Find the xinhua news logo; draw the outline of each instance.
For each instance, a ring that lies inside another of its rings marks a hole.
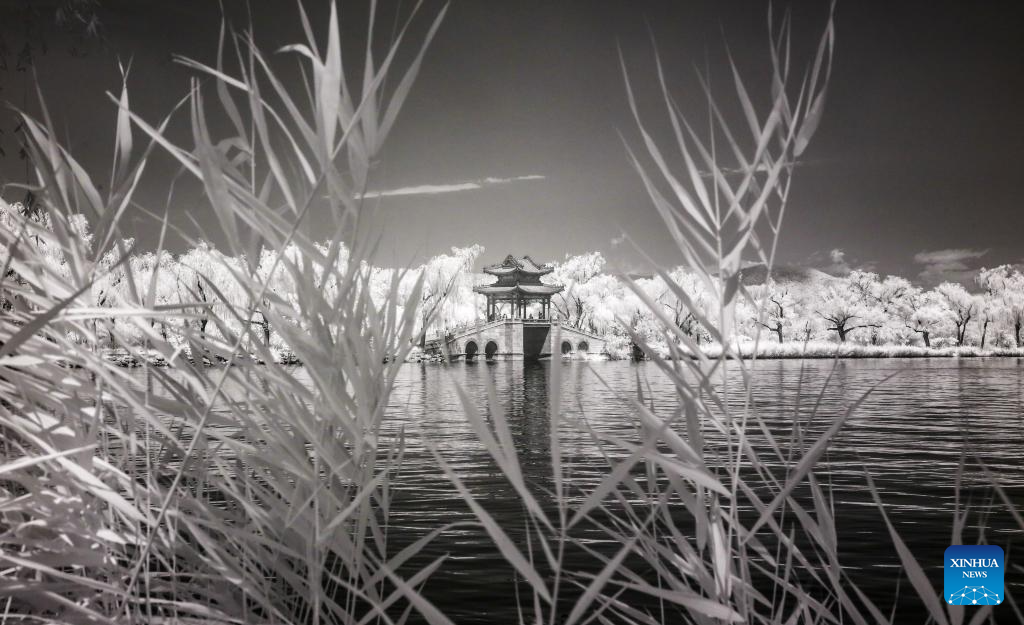
[[[947,603],[954,605],[1000,605],[1004,598],[1004,553],[1001,547],[992,545],[955,545],[947,548],[945,552],[944,569],[944,597]]]

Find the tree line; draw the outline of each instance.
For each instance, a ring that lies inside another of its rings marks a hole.
[[[975,346],[981,349],[1022,347],[1024,316],[1024,275],[1017,266],[1003,265],[979,270],[970,289],[956,282],[944,282],[929,289],[914,284],[902,277],[857,270],[841,277],[814,270],[801,271],[798,280],[784,274],[777,279],[763,273],[764,267],[751,268],[760,281],[741,286],[745,296],[737,299],[732,339],[737,341],[766,340],[778,343],[816,341],[873,345],[919,345],[924,347]],[[558,297],[560,314],[571,325],[612,337],[612,343],[622,343],[629,330],[655,345],[661,335],[657,330],[657,315],[644,301],[656,303],[667,318],[697,343],[713,341],[701,320],[716,312],[718,286],[681,267],[650,278],[635,278],[631,289],[624,280],[604,273],[605,262],[599,252],[569,257],[557,265],[550,277],[567,287]]]
[[[837,277],[813,270],[804,271],[797,279],[786,273],[776,278],[755,273],[755,283],[741,284],[744,297],[737,299],[730,339],[738,341],[764,340],[777,343],[816,341],[878,345],[1009,347],[1022,347],[1024,319],[1024,275],[1017,266],[1005,265],[979,270],[971,289],[951,281],[926,289],[900,277],[859,270]],[[254,271],[269,290],[286,299],[293,288],[278,256],[297,260],[298,249],[263,250],[258,259],[228,256],[203,241],[177,256],[168,252],[133,252],[134,242],[127,238],[97,261],[90,292],[83,294],[86,306],[110,310],[110,317],[95,329],[103,347],[117,348],[114,335],[142,344],[147,340],[136,324],[125,323],[125,310],[165,308],[186,303],[196,304],[193,314],[176,317],[154,315],[149,325],[170,341],[186,327],[202,334],[238,335],[255,325],[266,344],[283,350],[280,334],[262,314],[257,295],[246,289],[240,277]],[[627,355],[637,336],[653,346],[664,340],[658,324],[672,323],[699,345],[714,341],[702,320],[718,309],[717,284],[679,266],[651,277],[623,277],[610,272],[600,252],[565,256],[544,280],[565,287],[552,298],[552,310],[561,323],[606,337],[612,355]],[[365,285],[380,302],[394,289],[407,302],[419,280],[423,283],[416,305],[420,337],[484,320],[484,298],[474,293],[472,288],[494,278],[474,271],[485,249],[477,244],[438,255],[418,266],[406,269],[365,266]],[[37,211],[27,216],[36,227],[24,237],[61,271],[69,271],[72,262],[46,234],[50,229],[47,212]],[[90,241],[89,225],[79,216],[69,225],[85,242]],[[16,294],[2,293],[3,308],[16,305]],[[0,211],[2,227],[16,227],[8,212]],[[335,260],[342,266],[349,261],[344,249]],[[24,207],[16,203],[9,210],[24,213]],[[324,289],[337,288],[327,279]]]

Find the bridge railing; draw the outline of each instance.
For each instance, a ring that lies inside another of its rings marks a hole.
[[[506,319],[498,319],[489,321],[484,320],[462,323],[452,327],[447,327],[440,331],[427,332],[426,341],[432,341],[449,340],[453,337],[469,331],[476,331],[492,325],[497,325],[506,321]]]
[[[434,342],[449,341],[465,333],[478,331],[488,327],[514,320],[503,316],[502,318],[461,323],[454,326],[429,332],[426,337],[426,342]],[[527,325],[534,325],[549,324],[553,326],[560,325],[561,321],[557,319],[528,319],[517,319]],[[565,324],[563,327],[598,340],[602,338],[592,332]]]

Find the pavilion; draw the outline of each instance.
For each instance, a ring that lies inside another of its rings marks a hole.
[[[550,358],[554,356],[569,357],[599,355],[607,351],[604,338],[586,330],[563,323],[552,315],[551,296],[564,290],[564,286],[541,283],[541,277],[554,271],[551,266],[538,264],[528,256],[517,258],[509,254],[502,263],[486,267],[482,270],[498,279],[493,283],[474,287],[474,291],[486,297],[486,318],[425,340],[424,350],[450,361],[474,362],[480,354],[488,362],[498,360],[526,360]]]
[[[474,292],[486,295],[486,317],[488,321],[494,321],[501,318],[506,305],[509,309],[508,317],[512,319],[526,319],[528,307],[532,304],[540,304],[539,319],[547,320],[551,318],[550,296],[562,291],[564,286],[545,284],[540,281],[541,276],[551,273],[554,269],[548,265],[540,265],[527,256],[518,259],[509,254],[502,263],[483,268],[483,272],[497,277],[497,281],[491,284],[473,287]]]

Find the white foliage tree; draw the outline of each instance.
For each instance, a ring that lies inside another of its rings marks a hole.
[[[981,288],[989,294],[1002,316],[1010,326],[1013,340],[1016,347],[1022,348],[1022,327],[1024,327],[1024,276],[1019,269],[1009,265],[1003,265],[988,269],[982,269],[977,276],[977,281]]]
[[[751,297],[756,305],[752,319],[755,324],[769,331],[778,343],[784,343],[787,337],[792,337],[799,327],[799,322],[798,318],[800,303],[794,292],[793,285],[770,282],[750,289]]]
[[[149,327],[154,328],[159,327],[159,331],[164,341],[170,341],[171,335],[168,319],[162,315],[157,315],[156,311],[160,308],[179,303],[178,273],[178,264],[169,252],[162,250],[158,252],[149,252],[132,256],[128,262],[139,300],[132,303],[154,312],[154,316],[149,318]],[[175,339],[180,334],[174,332]],[[144,333],[144,329],[140,327],[139,331]]]
[[[423,278],[423,287],[421,303],[421,323],[433,312],[433,328],[446,328],[477,320],[476,294],[472,290],[474,283],[472,268],[485,250],[480,244],[467,247],[453,247],[450,254],[434,256],[417,271]]]
[[[814,305],[815,314],[824,321],[824,329],[829,332],[834,332],[840,342],[846,342],[853,332],[859,329],[870,329],[878,326],[876,307],[865,302],[862,293],[852,287],[849,279],[838,279],[823,287]]]
[[[573,327],[582,328],[593,311],[587,307],[588,295],[587,284],[603,270],[606,262],[600,252],[572,256],[567,255],[563,262],[555,264],[554,271],[548,276],[551,281],[564,286],[563,291],[553,297],[552,304],[559,317]]]
[[[979,308],[979,300],[958,283],[944,282],[936,287],[935,291],[944,303],[947,311],[947,318],[955,329],[955,339],[957,347],[965,344],[969,324],[977,315]]]
[[[947,314],[943,301],[933,291],[923,291],[919,288],[911,287],[905,294],[899,311],[899,315],[907,329],[920,337],[925,347],[931,347],[931,338],[941,327]]]

